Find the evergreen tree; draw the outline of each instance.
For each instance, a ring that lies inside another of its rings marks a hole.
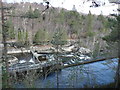
[[[56,46],[59,45],[57,46],[61,46],[65,44],[66,44],[67,40],[67,33],[63,30],[59,30],[61,29],[57,30],[57,32],[55,32],[52,40],[52,44]]]
[[[39,44],[43,44],[47,41],[51,40],[51,36],[53,35],[50,36],[48,32],[45,30],[41,30],[39,29],[35,35],[34,38],[34,43]]]
[[[21,17],[26,18],[32,19],[39,18],[40,14],[39,10],[37,9],[36,9],[33,11],[31,6],[30,5],[28,12],[24,13],[26,14]]]
[[[34,13],[34,18],[39,18],[40,13],[38,9],[35,9],[33,13]]]
[[[120,40],[120,33],[119,35],[120,31],[119,29],[120,21],[120,16],[116,16],[116,18],[109,21],[111,22],[110,26],[111,25],[110,27],[112,31],[111,32],[111,33],[103,38],[105,40],[108,42],[119,42]]]
[[[87,36],[92,37],[94,34],[92,30],[93,30],[93,16],[89,10],[89,14],[87,15],[87,19],[86,26],[87,24],[86,28],[87,26],[86,30]]]
[[[14,27],[12,23],[12,20],[11,17],[9,21],[8,19],[5,23],[6,27],[7,26],[6,30],[7,28],[7,38],[10,39],[15,39],[15,34]]]

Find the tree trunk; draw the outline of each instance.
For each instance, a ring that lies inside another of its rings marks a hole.
[[[58,44],[57,47],[57,54],[56,52],[57,60],[57,88],[59,88],[59,81],[58,70]]]
[[[4,16],[4,11],[3,4],[2,0],[1,1],[1,13],[2,27],[2,38],[3,36],[2,40],[3,38],[2,42],[4,46],[3,49],[2,53],[3,61],[5,61],[6,72],[7,76],[6,80],[7,84],[6,87],[10,87],[10,83],[9,74],[9,65],[7,59],[7,44],[6,39],[7,35],[6,37],[7,33],[7,30],[6,32],[7,27],[5,27]]]
[[[118,58],[119,58],[118,61],[118,65],[116,73],[116,79],[115,83],[116,83],[115,87],[118,88],[120,88],[120,48],[118,48]],[[118,47],[119,47],[120,43],[120,40],[118,43]]]

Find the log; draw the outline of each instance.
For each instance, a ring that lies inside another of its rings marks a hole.
[[[88,64],[96,62],[102,61],[110,59],[119,58],[117,57],[107,57],[109,58],[105,58],[94,60],[84,62],[73,64],[68,65],[60,67],[60,68],[64,69],[62,68],[66,68],[76,66],[81,65]]]

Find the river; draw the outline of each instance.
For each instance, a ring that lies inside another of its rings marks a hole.
[[[63,69],[61,71],[60,70],[58,75],[59,77],[59,88],[76,88],[93,87],[102,85],[106,85],[114,82],[114,81],[116,70],[118,59],[113,59],[109,60],[97,62],[90,64],[83,65],[71,67]],[[34,87],[37,88],[56,88],[57,86],[57,81],[56,76],[57,78],[56,74],[57,76],[56,71],[55,73],[51,73],[47,78],[36,78],[38,79],[34,81]],[[17,82],[13,84],[13,87],[18,88],[26,88],[27,86],[22,82]]]

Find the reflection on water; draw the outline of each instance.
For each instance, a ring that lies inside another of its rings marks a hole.
[[[90,64],[82,65],[73,67],[65,68],[67,69],[62,69],[59,73],[59,87],[62,88],[82,88],[87,86],[92,87],[99,85],[103,85],[108,84],[114,82],[115,72],[116,72],[115,69],[117,66],[117,59],[111,59],[113,60],[109,60],[98,62],[97,62]],[[58,87],[56,86],[57,84],[56,73],[51,73],[46,79],[42,78],[43,79],[39,78],[33,83],[35,83],[35,87],[38,88],[54,88]],[[17,82],[17,83],[14,84],[14,87],[20,88],[24,88],[26,86],[22,83]],[[74,57],[69,57],[69,62],[71,58],[72,60],[73,58]],[[52,58],[52,56],[50,55],[48,56]],[[76,59],[75,57],[74,59]]]

